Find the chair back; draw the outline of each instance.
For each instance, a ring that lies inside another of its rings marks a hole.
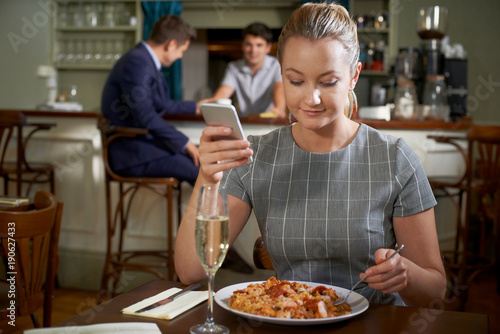
[[[476,177],[481,181],[481,191],[487,193],[492,194],[500,187],[500,126],[490,126],[476,125],[470,129],[467,136],[469,143],[469,170],[470,186],[474,188],[473,181]]]
[[[256,241],[254,245],[253,254],[254,265],[259,269],[270,270],[274,270],[273,264],[272,263],[271,258],[265,247],[264,242],[262,236],[259,236]]]
[[[34,202],[27,211],[0,211],[0,246],[3,254],[7,255],[7,278],[15,272],[16,302],[16,313],[20,316],[31,315],[35,327],[39,327],[35,312],[43,306],[43,327],[50,327],[51,321],[52,299],[55,279],[58,263],[57,253],[63,204],[57,201],[54,195],[43,190],[39,190],[35,195]],[[0,318],[5,318],[9,314],[9,310],[0,310]]]
[[[54,180],[54,167],[52,164],[43,162],[29,162],[26,158],[26,149],[31,137],[40,130],[47,130],[56,125],[51,123],[28,123],[25,116],[22,112],[15,110],[2,110],[0,113],[0,175],[4,180],[4,195],[8,196],[9,190],[9,182],[15,182],[17,196],[21,196],[22,184],[28,184],[25,197],[30,194],[33,184],[37,184],[48,183],[50,187],[50,192],[54,193],[55,189]],[[6,161],[9,148],[9,142],[13,134],[14,127],[16,130],[16,145],[15,150],[17,158]],[[22,133],[25,128],[29,129],[29,133]]]
[[[495,216],[500,215],[495,203],[500,195],[500,126],[475,125],[469,131],[467,135],[468,143],[468,157],[467,165],[468,172],[466,188],[468,192],[466,207],[466,224],[465,228],[468,229],[471,223],[471,216],[475,211],[480,225],[480,238],[478,244],[479,251],[478,252],[479,256],[486,258],[488,253],[488,246],[492,240],[493,235],[498,233],[498,218]],[[463,244],[469,245],[468,234],[465,234]],[[473,200],[478,204],[474,207]]]
[[[26,121],[25,115],[18,111],[14,110],[4,110],[0,112],[0,174],[1,174],[6,156],[6,152],[8,151],[9,143],[12,137],[15,128],[19,129]],[[16,159],[19,165],[21,161],[20,156],[21,149],[20,151],[21,145],[18,139],[17,159]]]
[[[98,124],[97,126],[100,131],[102,144],[103,158],[105,168],[106,180],[108,183],[108,180],[114,180],[122,182],[127,182],[124,178],[118,175],[112,170],[110,166],[109,155],[109,148],[112,142],[119,138],[132,138],[136,137],[140,135],[145,135],[149,133],[147,129],[138,128],[122,127],[112,125],[107,118],[102,115],[99,115],[98,120]]]

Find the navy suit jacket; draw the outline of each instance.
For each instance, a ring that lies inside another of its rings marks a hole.
[[[113,142],[109,150],[111,169],[116,170],[121,170],[177,153],[183,152],[188,140],[186,136],[167,123],[161,116],[165,114],[196,114],[196,102],[171,100],[169,96],[169,89],[162,72],[158,71],[152,58],[146,47],[141,42],[119,59],[111,71],[104,86],[101,103],[101,111],[110,121],[112,125],[118,126],[144,128],[149,130],[150,135],[133,139],[121,138]]]

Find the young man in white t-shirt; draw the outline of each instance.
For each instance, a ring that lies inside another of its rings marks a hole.
[[[284,96],[280,65],[278,61],[275,57],[269,55],[272,47],[273,39],[272,31],[265,25],[261,23],[253,23],[244,29],[242,33],[243,37],[242,49],[243,53],[243,59],[230,62],[227,67],[225,74],[220,86],[217,90],[213,97],[214,100],[227,99],[236,93],[239,114],[245,116],[267,112],[271,112],[280,117],[286,117]]]

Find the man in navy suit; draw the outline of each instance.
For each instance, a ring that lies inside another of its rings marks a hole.
[[[177,16],[169,15],[160,18],[155,24],[147,42],[142,41],[118,60],[111,71],[103,89],[101,111],[112,125],[118,126],[144,128],[149,130],[150,135],[133,138],[120,138],[113,143],[109,149],[111,169],[121,176],[172,177],[194,184],[199,170],[199,155],[197,147],[183,134],[170,125],[161,116],[165,114],[199,114],[199,102],[170,100],[169,95],[169,88],[161,70],[161,66],[168,67],[175,61],[181,58],[196,35],[196,30]]]

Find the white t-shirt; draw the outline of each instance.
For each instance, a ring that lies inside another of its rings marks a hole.
[[[221,84],[233,87],[237,97],[239,115],[246,116],[253,114],[259,114],[267,111],[274,106],[273,101],[273,88],[275,83],[282,81],[280,65],[277,59],[272,56],[266,55],[263,66],[257,72],[254,76],[253,76],[250,68],[243,59],[231,62],[227,66],[225,74]]]

